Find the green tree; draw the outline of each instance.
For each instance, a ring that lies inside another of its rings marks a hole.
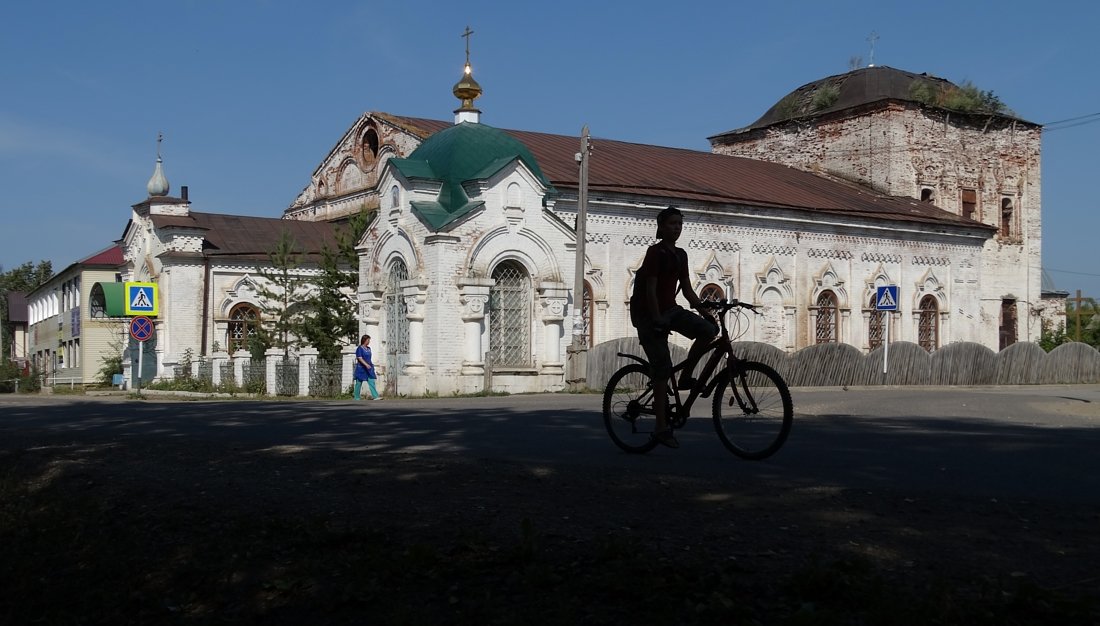
[[[53,274],[51,261],[39,261],[37,265],[30,262],[26,262],[16,268],[6,271],[0,266],[0,317],[3,329],[0,342],[0,347],[5,358],[10,352],[9,346],[13,337],[8,308],[8,293],[28,293],[47,281]]]
[[[264,321],[257,329],[262,344],[283,349],[284,358],[288,356],[292,347],[296,347],[298,338],[304,336],[303,307],[299,304],[309,299],[309,281],[297,270],[301,264],[301,253],[299,247],[290,233],[284,229],[273,251],[269,253],[271,269],[259,269],[258,274],[266,280],[261,282],[258,293],[264,315]]]
[[[363,211],[336,229],[334,246],[325,246],[321,252],[320,275],[316,282],[317,291],[307,304],[305,314],[308,320],[303,329],[305,339],[317,350],[321,359],[334,360],[340,358],[341,346],[357,343],[358,325],[357,315],[358,279],[358,254],[355,247],[371,217],[369,213]]]

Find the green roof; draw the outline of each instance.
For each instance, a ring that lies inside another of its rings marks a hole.
[[[394,158],[389,161],[407,179],[433,180],[442,183],[439,195],[434,202],[412,201],[412,209],[434,230],[439,230],[463,216],[484,205],[483,201],[471,201],[462,186],[466,181],[483,180],[490,177],[518,159],[549,189],[554,189],[532,154],[521,142],[501,130],[478,123],[463,122],[432,135],[406,158]]]

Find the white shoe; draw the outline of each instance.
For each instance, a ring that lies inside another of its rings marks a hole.
[[[371,400],[382,400],[382,397],[380,396],[376,397],[375,397]]]

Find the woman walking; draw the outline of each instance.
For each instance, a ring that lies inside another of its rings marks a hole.
[[[354,375],[354,391],[353,396],[355,400],[360,400],[360,394],[362,382],[366,381],[373,400],[381,400],[375,385],[376,373],[374,365],[372,361],[372,352],[369,346],[371,338],[369,335],[363,335],[356,351],[356,361]]]

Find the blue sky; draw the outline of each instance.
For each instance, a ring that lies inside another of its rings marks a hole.
[[[993,91],[1022,118],[1044,124],[1085,116],[1083,123],[1043,133],[1043,262],[1059,288],[1100,298],[1100,194],[1094,182],[1100,167],[1100,66],[1100,4],[1080,2],[819,2],[601,2],[564,0],[551,3],[471,2],[221,0],[74,2],[11,2],[0,11],[4,34],[0,42],[0,266],[7,270],[26,261],[51,260],[56,271],[120,238],[132,204],[142,201],[155,161],[157,132],[165,133],[162,152],[173,195],[187,184],[194,211],[279,217],[307,183],[314,168],[362,112],[371,110],[448,120],[457,104],[450,92],[464,64],[463,28],[470,25],[473,73],[486,92],[478,102],[484,124],[576,136],[586,123],[595,137],[708,150],[707,136],[749,124],[788,92],[810,81],[847,71],[853,56],[871,62],[869,35],[875,32],[874,64],[930,74]]]

